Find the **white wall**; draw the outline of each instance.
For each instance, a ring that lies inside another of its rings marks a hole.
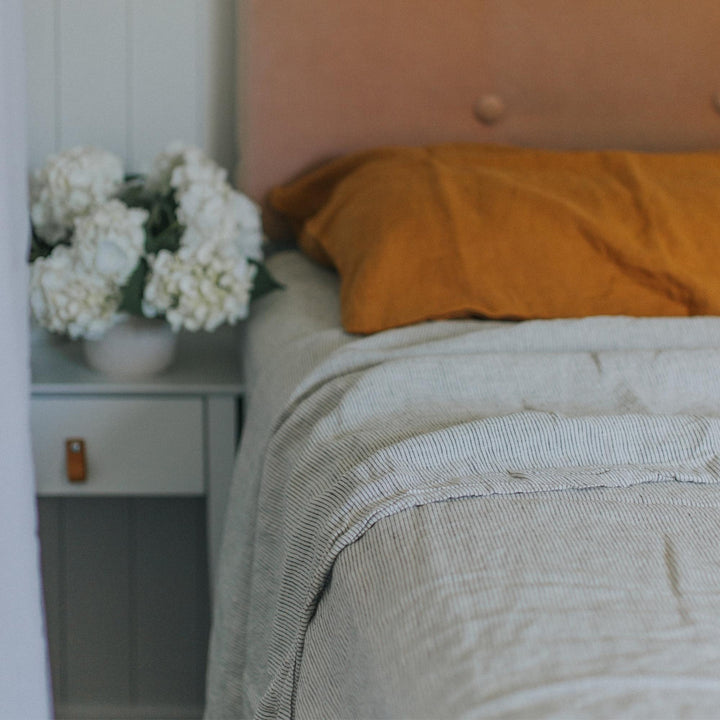
[[[28,74],[28,139],[30,168],[41,166],[48,154],[79,144],[94,144],[120,154],[130,171],[145,171],[152,157],[174,139],[200,146],[230,171],[236,163],[235,134],[235,0],[24,0]]]
[[[28,211],[23,179],[26,173],[25,95],[23,75],[22,10],[20,0],[0,0],[0,191],[0,398],[0,625],[0,718],[7,720],[26,718],[41,720],[51,715],[41,608],[38,543],[35,530],[37,526],[29,430],[29,351],[27,313],[21,310],[28,291],[25,237],[28,230]]]

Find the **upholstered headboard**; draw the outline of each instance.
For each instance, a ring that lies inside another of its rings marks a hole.
[[[240,154],[239,185],[259,200],[270,186],[287,180],[320,161],[351,151],[388,144],[421,144],[451,141],[475,141],[561,148],[619,148],[647,150],[683,150],[720,147],[720,1],[711,0],[238,0]]]

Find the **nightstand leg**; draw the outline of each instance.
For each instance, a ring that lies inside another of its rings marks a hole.
[[[206,400],[206,423],[208,456],[206,477],[207,519],[208,532],[207,537],[209,559],[210,591],[212,600],[217,571],[217,560],[221,544],[224,524],[224,519],[235,462],[238,434],[238,401],[236,396],[208,396]]]

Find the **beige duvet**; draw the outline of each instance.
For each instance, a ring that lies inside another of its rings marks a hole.
[[[595,319],[521,323],[446,322],[426,324],[357,340],[336,329],[335,280],[292,253],[275,258],[272,269],[289,287],[262,302],[249,329],[247,351],[250,392],[247,422],[226,524],[209,664],[207,717],[389,718],[530,717],[710,717],[720,705],[720,424],[719,319]]]

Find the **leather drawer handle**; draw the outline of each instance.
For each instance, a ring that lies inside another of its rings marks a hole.
[[[70,438],[65,441],[66,451],[66,469],[68,480],[74,483],[81,483],[86,481],[87,472],[86,470],[85,441],[80,438]]]

